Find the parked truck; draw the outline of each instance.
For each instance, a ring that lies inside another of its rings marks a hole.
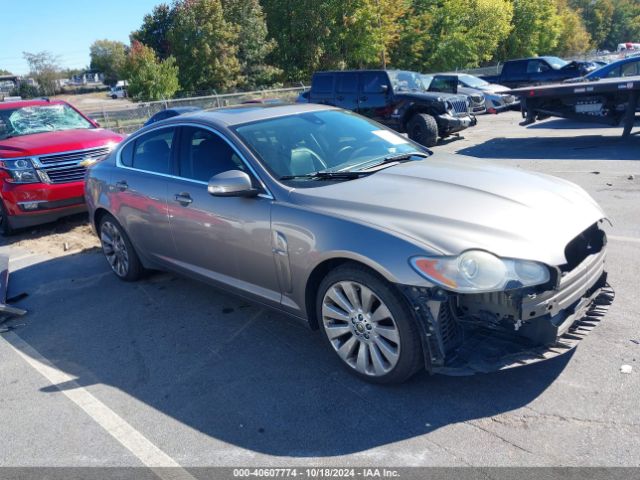
[[[20,228],[53,221],[64,216],[85,211],[84,176],[87,166],[106,157],[124,137],[103,128],[66,102],[42,99],[25,101],[0,102],[0,233],[7,235]]]
[[[504,63],[500,74],[492,76],[481,76],[486,82],[503,85],[512,88],[517,88],[525,86],[547,84],[560,82],[567,79],[583,76],[596,69],[597,65],[592,62],[580,62],[576,61],[568,62],[560,58],[551,56],[526,58],[514,60],[510,60]]]

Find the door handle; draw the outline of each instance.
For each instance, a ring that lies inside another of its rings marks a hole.
[[[180,203],[181,205],[186,206],[192,203],[194,201],[193,200],[188,193],[182,193],[180,194],[176,194],[174,197],[176,202]]]
[[[128,183],[124,180],[120,181],[117,181],[115,185],[117,190],[122,192],[128,189]]]

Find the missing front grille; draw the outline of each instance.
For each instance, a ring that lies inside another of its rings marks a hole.
[[[590,255],[595,254],[600,252],[606,243],[606,234],[598,226],[598,224],[594,224],[571,241],[567,245],[564,252],[567,263],[560,267],[563,272],[571,271],[586,259]]]

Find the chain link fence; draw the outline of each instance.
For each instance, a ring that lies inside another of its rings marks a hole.
[[[150,117],[163,110],[176,107],[198,107],[204,109],[210,109],[249,103],[268,103],[274,101],[280,101],[290,103],[295,102],[300,94],[309,88],[302,84],[298,87],[283,88],[251,91],[246,92],[173,99],[162,101],[139,103],[132,103],[126,108],[115,110],[106,110],[88,112],[88,116],[95,120],[103,127],[124,134],[129,134],[142,127]]]

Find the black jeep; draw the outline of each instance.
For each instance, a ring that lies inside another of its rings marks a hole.
[[[407,71],[391,70],[366,70],[362,71],[334,71],[316,72],[313,77],[311,91],[298,101],[333,105],[360,113],[400,132],[407,132],[410,138],[428,147],[435,145],[438,139],[446,137],[476,124],[476,119],[470,112],[467,96],[438,92],[427,92],[423,84],[419,73]]]

